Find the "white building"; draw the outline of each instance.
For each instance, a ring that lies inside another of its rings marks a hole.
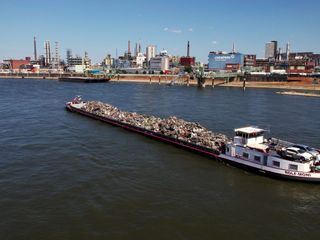
[[[156,46],[152,45],[148,45],[150,46],[147,46],[146,51],[146,59],[148,63],[152,57],[153,59],[156,55]]]
[[[107,56],[108,57],[105,57],[102,63],[102,65],[109,67],[110,67],[114,65],[114,57],[113,59],[109,53]]]
[[[84,73],[85,69],[86,69],[86,65],[74,65],[69,67],[68,66],[68,70],[71,72],[80,73]]]
[[[145,62],[146,58],[143,53],[137,53],[136,60],[136,65],[139,67],[143,67],[143,63]]]
[[[165,71],[169,69],[169,57],[167,56],[159,56],[151,58],[149,64],[150,64],[149,69],[155,71]]]

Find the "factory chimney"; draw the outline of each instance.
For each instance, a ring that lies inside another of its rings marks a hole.
[[[232,48],[232,53],[236,53],[235,44],[234,42]]]
[[[290,45],[289,41],[286,45],[286,61],[289,61],[290,49]]]
[[[188,40],[187,49],[187,57],[190,57],[190,45]]]
[[[128,44],[128,55],[131,55],[131,43],[129,39]]]
[[[51,56],[51,52],[50,41],[45,41],[44,50],[45,48],[45,65],[48,66],[51,64],[51,60],[52,60]]]
[[[281,56],[282,52],[282,49],[280,48],[279,47],[278,52],[277,60],[281,61],[282,59],[282,54]]]
[[[136,41],[134,51],[134,56],[137,56],[138,54],[138,44]]]
[[[36,42],[36,38],[34,35],[34,60],[37,61],[37,49]]]
[[[59,47],[59,43],[57,42],[55,42],[55,61],[56,67],[58,70],[60,66],[60,62]]]

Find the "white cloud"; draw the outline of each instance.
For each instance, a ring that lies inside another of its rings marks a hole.
[[[188,30],[189,32],[193,32],[194,31],[193,28],[189,28]]]
[[[217,43],[219,42],[215,41],[210,42],[214,45],[219,44]]]
[[[174,29],[166,27],[162,30],[164,31],[178,34],[182,33],[182,30],[180,29]]]
[[[178,29],[171,29],[170,32],[175,33],[182,33],[182,30]]]

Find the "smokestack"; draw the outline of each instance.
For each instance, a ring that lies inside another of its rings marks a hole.
[[[138,54],[138,44],[136,41],[134,52],[134,56],[137,56]]]
[[[129,39],[128,44],[128,55],[132,54],[131,53],[131,43]]]
[[[282,50],[280,47],[278,50],[278,60],[281,61],[282,60],[281,53],[282,55]]]
[[[289,41],[286,45],[286,60],[289,61],[290,49],[290,45]]]
[[[57,69],[60,67],[60,63],[59,48],[59,43],[57,42],[55,42],[55,61],[56,67]]]
[[[34,60],[37,61],[37,50],[36,41],[36,37],[34,37]]]
[[[187,57],[191,56],[190,55],[190,45],[188,40],[187,49]]]
[[[51,64],[51,58],[52,60],[51,56],[51,52],[50,41],[45,41],[45,48],[44,46],[45,50],[45,65],[48,66],[49,66],[50,62]]]
[[[232,53],[235,53],[236,52],[235,45],[233,42]]]

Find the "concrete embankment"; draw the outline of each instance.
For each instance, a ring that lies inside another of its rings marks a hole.
[[[245,86],[247,88],[260,88],[281,89],[304,90],[320,90],[320,86],[312,84],[308,82],[290,81],[273,81],[267,80],[269,81],[246,81]],[[148,83],[168,84],[177,77],[174,75],[131,75],[125,74],[127,75],[117,75],[110,81],[121,82]],[[243,88],[244,86],[243,81],[229,81],[225,79],[206,79],[205,86],[210,87],[234,87]],[[189,81],[189,85],[193,86],[197,85],[197,81],[193,79],[189,79],[186,77],[176,80],[176,84],[186,85]]]
[[[14,79],[24,79],[22,78],[31,79],[45,79],[56,80],[62,77],[84,77],[84,75],[82,74],[61,73],[60,73],[0,73],[0,78],[7,79],[9,78]]]
[[[187,76],[177,78],[177,75],[161,75],[139,74],[117,74],[109,81],[116,82],[146,83],[153,84],[170,84],[174,80],[176,85],[185,85],[196,86],[198,81],[194,79]],[[279,79],[279,81],[272,79],[260,79],[256,77],[254,78],[250,78],[246,81],[245,86],[247,88],[262,88],[279,89],[302,90],[320,90],[320,84],[316,85],[309,81],[299,81],[299,79],[295,79],[291,81],[284,81]],[[53,79],[57,80],[61,77],[68,77],[72,76],[83,77],[83,75],[79,74],[63,73],[65,74],[51,73],[13,73],[15,74],[0,73],[0,78],[12,78],[19,79],[23,78],[40,79]],[[235,87],[242,88],[244,87],[244,83],[238,79],[231,81],[225,79],[221,79],[217,78],[213,79],[210,78],[205,80],[205,86],[210,87]]]
[[[182,85],[196,85],[197,81],[188,77],[179,77],[178,79],[178,75],[159,75],[139,74],[119,74],[112,77],[111,81],[118,82],[124,82],[145,83],[151,83],[164,84],[168,84],[172,82],[174,80],[175,84]]]
[[[320,90],[320,86],[306,83],[292,82],[260,82],[262,81],[256,82],[247,81],[245,85],[246,88],[261,88],[280,89],[300,90],[310,90],[308,91],[316,90]],[[243,88],[243,82],[230,82],[228,83],[222,84],[219,86],[228,87],[234,87]]]

